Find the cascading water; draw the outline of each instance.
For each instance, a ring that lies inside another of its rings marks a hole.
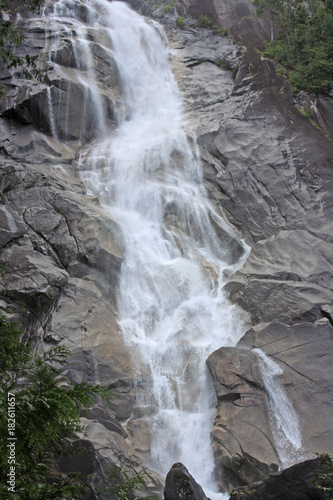
[[[297,462],[302,460],[301,451],[301,436],[299,420],[297,414],[280,383],[278,378],[283,372],[280,366],[263,352],[261,349],[252,349],[259,361],[262,373],[263,381],[269,399],[270,415],[272,426],[272,431],[278,455],[283,467],[287,467]]]
[[[118,128],[109,132],[104,119],[99,121],[100,133],[92,148],[82,151],[80,158],[81,176],[91,194],[95,195],[122,227],[125,245],[125,257],[122,266],[118,300],[119,323],[136,365],[141,388],[137,392],[137,406],[150,409],[145,415],[150,431],[150,457],[147,465],[165,475],[174,462],[181,461],[212,498],[216,497],[213,482],[214,461],[209,437],[215,413],[215,396],[205,363],[209,354],[221,346],[234,345],[243,333],[236,308],[228,303],[222,291],[226,273],[241,267],[248,254],[247,245],[237,243],[239,255],[235,256],[220,244],[220,233],[232,241],[236,236],[221,215],[215,211],[203,186],[201,168],[196,143],[184,120],[180,95],[168,64],[168,53],[163,32],[156,24],[149,24],[124,3],[100,0],[87,4],[92,12],[90,29],[103,31],[105,50],[111,52],[118,68],[122,99],[117,112]],[[82,23],[71,30],[85,52],[89,55],[89,37]],[[71,24],[68,3],[59,2],[55,11],[57,19],[65,15],[67,26]],[[98,95],[95,83],[91,88],[96,100]],[[90,68],[87,74],[92,80],[94,71]],[[100,103],[96,108],[97,113],[102,112]]]

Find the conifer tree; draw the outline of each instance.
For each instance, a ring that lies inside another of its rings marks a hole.
[[[23,342],[23,335],[18,324],[14,322],[8,322],[4,316],[0,314],[0,498],[14,500],[57,500],[69,498],[77,498],[86,487],[87,480],[78,473],[63,474],[58,471],[57,461],[60,457],[68,455],[70,449],[69,440],[74,438],[75,433],[82,430],[80,419],[80,408],[90,408],[94,402],[94,396],[98,395],[109,401],[112,395],[108,389],[103,386],[93,386],[85,382],[73,385],[62,375],[69,353],[68,349],[60,346],[54,347],[40,356],[34,350],[29,342]]]

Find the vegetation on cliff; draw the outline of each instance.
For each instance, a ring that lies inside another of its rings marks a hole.
[[[271,24],[271,41],[267,43],[264,55],[272,58],[279,62],[287,71],[287,75],[294,90],[303,90],[315,93],[330,92],[333,79],[333,0],[311,0],[307,3],[297,0],[255,0],[254,4],[258,5],[257,14],[268,16]],[[279,28],[275,37],[274,24]]]
[[[30,11],[34,11],[44,3],[44,0],[20,0],[14,8],[15,3],[10,3],[6,0],[0,0],[0,65],[7,68],[15,67],[22,67],[25,78],[30,79],[33,77],[38,77],[39,75],[36,64],[36,60],[38,56],[32,56],[27,54],[23,57],[17,56],[15,49],[23,43],[24,35],[16,23],[16,19],[17,15],[22,16],[24,12]]]
[[[0,314],[0,470],[0,497],[16,500],[31,500],[75,498],[85,487],[85,478],[77,473],[64,474],[58,471],[56,464],[59,458],[69,454],[69,441],[75,433],[82,430],[80,419],[80,409],[92,407],[94,394],[109,400],[111,396],[110,390],[102,386],[93,386],[85,382],[73,385],[61,374],[70,352],[64,347],[57,346],[40,356],[36,354],[30,343],[22,340],[23,335],[17,323],[8,321]]]

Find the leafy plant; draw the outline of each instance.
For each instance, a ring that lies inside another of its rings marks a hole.
[[[320,458],[322,467],[316,478],[312,483],[320,490],[328,495],[328,500],[333,500],[333,460],[331,456],[325,452],[321,454],[317,454]]]
[[[203,28],[208,28],[212,27],[213,23],[212,22],[207,15],[200,15],[196,24],[196,26]]]
[[[185,22],[184,18],[180,17],[179,17],[176,22],[177,27],[182,28],[184,25],[184,20]]]
[[[98,493],[108,493],[110,497],[115,497],[119,500],[132,500],[137,497],[141,500],[159,500],[159,497],[152,495],[153,496],[138,497],[137,492],[143,491],[146,487],[146,482],[147,474],[144,470],[131,476],[123,465],[119,467],[114,463],[109,467],[108,467],[103,471],[109,485],[104,487],[99,487]],[[130,468],[132,464],[128,463],[128,468]]]
[[[36,77],[42,79],[42,74],[38,71],[36,63],[38,56],[32,56],[28,54],[23,57],[18,56],[15,49],[23,43],[24,37],[20,29],[16,27],[15,28],[12,20],[13,16],[10,9],[10,4],[8,0],[0,0],[0,59],[5,67],[9,68],[14,67],[21,67],[25,78],[29,79]],[[21,15],[26,11],[34,11],[44,4],[44,0],[22,0],[19,4],[15,11],[15,15],[18,11]]]
[[[269,16],[271,26],[271,41],[266,44],[264,56],[272,58],[279,62],[286,69],[286,73],[292,86],[295,91],[303,90],[317,94],[330,92],[333,81],[333,4],[331,0],[313,0],[307,4],[299,0],[258,0],[257,14]],[[274,25],[278,26],[278,32],[274,33]]]
[[[171,11],[172,9],[171,5],[165,5],[163,9],[163,13],[164,15]]]
[[[276,74],[278,77],[282,77],[283,76],[283,72],[282,68],[278,67],[276,69]]]
[[[117,499],[122,500],[129,500],[134,498],[134,490],[141,491],[145,488],[145,483],[144,478],[146,474],[143,472],[137,474],[131,477],[130,476],[124,467],[118,467],[113,463],[111,466],[104,470],[104,473],[109,483],[109,486],[103,487],[99,491],[104,493],[106,492],[116,496]]]
[[[57,469],[57,460],[61,457],[69,454],[69,440],[75,437],[75,433],[82,430],[79,409],[92,407],[94,396],[98,395],[110,402],[112,395],[105,386],[93,386],[85,382],[73,385],[62,373],[70,353],[68,349],[60,346],[52,348],[40,356],[34,352],[30,343],[22,341],[24,336],[18,323],[9,321],[1,314],[0,317],[0,498],[8,498],[8,474],[15,468],[15,487],[9,495],[14,500],[44,500],[74,498],[87,488],[87,479],[77,473],[62,474]],[[8,443],[14,446],[14,458],[13,465],[9,463],[9,452]]]

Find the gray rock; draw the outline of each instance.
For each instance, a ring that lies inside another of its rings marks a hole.
[[[207,498],[202,488],[194,479],[183,464],[179,463],[175,463],[171,468],[166,477],[164,493],[164,500],[206,500]]]
[[[222,348],[209,356],[207,363],[213,379],[218,401],[217,412],[212,433],[214,455],[217,463],[216,473],[220,487],[230,491],[230,487],[240,484],[247,484],[264,478],[270,473],[277,471],[279,466],[279,460],[272,435],[261,374],[256,357],[251,351],[235,348]]]
[[[326,472],[323,467],[321,459],[317,458],[297,464],[280,472],[272,474],[266,480],[254,483],[248,486],[235,488],[231,493],[230,500],[322,500],[329,499],[330,494],[318,488],[316,485],[320,485],[320,479],[319,475]]]
[[[4,206],[0,206],[0,246],[3,247],[12,239],[16,239],[24,235],[27,230],[27,226],[24,222],[23,218],[15,211],[9,207]]]
[[[213,378],[218,400],[218,408],[213,430],[213,446],[218,465],[218,474],[221,484],[230,489],[230,484],[239,484],[249,483],[259,480],[278,469],[279,463],[277,444],[273,438],[266,397],[261,374],[257,360],[251,349],[259,348],[279,364],[283,371],[279,381],[298,415],[301,427],[302,447],[293,461],[310,456],[317,452],[333,453],[333,424],[331,408],[333,396],[330,380],[333,375],[331,363],[333,344],[332,340],[333,332],[328,320],[323,320],[316,325],[305,323],[292,326],[288,326],[275,322],[249,330],[239,342],[236,348],[222,348],[211,355],[207,362]]]
[[[283,385],[303,421],[303,445],[306,453],[325,451],[332,440],[330,370],[331,330],[325,318],[332,322],[332,143],[297,111],[310,106],[315,110],[315,122],[328,134],[332,133],[332,100],[329,96],[317,98],[301,95],[295,100],[287,81],[276,75],[274,63],[259,56],[254,47],[263,48],[263,38],[269,37],[269,24],[250,15],[255,8],[251,1],[183,0],[173,15],[165,21],[172,48],[171,64],[183,95],[188,118],[196,132],[204,169],[205,183],[213,203],[222,208],[226,217],[253,248],[244,267],[230,278],[226,290],[232,300],[250,312],[253,325],[278,319],[287,325],[270,324],[251,329],[236,349],[225,349],[211,355],[209,362],[218,397],[218,412],[213,430],[214,448],[220,485],[227,489],[233,485],[258,480],[277,469],[279,462],[271,432],[260,371],[250,348],[260,347],[284,367]],[[0,78],[7,94],[0,104],[0,128],[2,163],[2,207],[0,211],[3,276],[1,280],[2,307],[15,306],[26,326],[39,340],[39,348],[48,348],[48,342],[68,346],[72,353],[72,366],[66,374],[73,382],[85,380],[108,385],[119,397],[113,401],[111,412],[93,409],[87,424],[86,439],[90,440],[99,463],[115,461],[119,453],[138,467],[142,466],[133,449],[125,441],[120,422],[132,417],[134,406],[133,386],[137,383],[130,354],[119,331],[116,307],[116,291],[122,259],[122,238],[117,223],[101,208],[93,197],[87,196],[74,168],[82,144],[93,139],[100,126],[93,113],[94,97],[81,80],[88,77],[88,62],[79,63],[72,50],[68,32],[59,33],[57,22],[45,33],[44,20],[39,20],[28,28],[26,42],[19,54],[37,54],[53,40],[53,48],[47,50],[43,62],[47,75],[45,82],[25,81],[19,71],[1,71]],[[120,90],[116,67],[102,41],[89,32],[89,44],[96,69],[105,121],[112,130]],[[176,15],[210,14],[223,27],[228,27],[233,40],[193,26],[189,18],[184,30],[175,30]],[[143,414],[130,421],[129,428],[137,426],[142,440],[133,444],[143,455],[149,447],[149,439]],[[75,8],[84,24],[91,19],[91,9],[78,1]],[[144,0],[131,0],[131,5],[144,13],[151,13],[151,6]],[[235,238],[228,262],[233,263],[241,256],[240,247]],[[154,475],[150,491],[158,491],[158,478]],[[48,107],[52,108],[55,124],[51,121]],[[316,325],[296,323],[318,320]],[[226,240],[226,232],[220,231],[221,240]]]

